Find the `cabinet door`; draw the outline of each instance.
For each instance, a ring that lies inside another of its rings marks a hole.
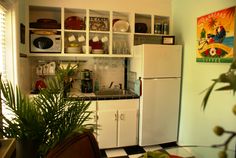
[[[89,107],[88,106],[88,111],[89,111],[93,112],[90,114],[90,119],[84,122],[87,124],[96,124],[96,101],[91,101],[91,103]],[[88,101],[85,102],[88,103]]]
[[[99,146],[100,149],[105,148],[109,148],[118,146],[117,145],[117,111],[115,110],[101,110],[103,111],[98,111],[98,115],[97,124],[98,122],[97,138]]]
[[[93,126],[96,126],[97,124],[97,114],[96,109],[97,111],[97,105],[96,101],[91,101],[91,103],[88,108],[87,110],[93,112],[89,115],[91,116],[88,118],[91,118],[83,123],[88,125],[87,126],[87,127],[92,129],[93,128],[94,130],[94,131],[93,133],[96,139],[97,135],[97,131],[96,127]],[[87,103],[90,101],[84,101]]]
[[[125,110],[120,110],[118,111],[119,115],[118,126],[118,147],[125,146],[137,145],[137,109],[123,109]]]

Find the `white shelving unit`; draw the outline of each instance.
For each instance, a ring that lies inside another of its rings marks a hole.
[[[30,39],[30,35],[34,33],[34,31],[44,30],[45,31],[52,31],[57,32],[57,34],[61,35],[61,52],[57,53],[53,53],[45,52],[41,53],[37,52],[33,52],[28,48],[29,56],[49,56],[78,57],[132,57],[133,45],[145,43],[145,41],[151,43],[160,43],[160,39],[164,34],[155,34],[154,27],[155,24],[159,23],[163,24],[164,22],[169,27],[169,17],[162,16],[156,15],[113,11],[100,10],[77,8],[52,7],[36,6],[29,6],[29,24],[30,24],[28,32],[29,33],[29,48],[31,46]],[[38,19],[55,19],[58,23],[58,28],[45,28],[45,25],[41,28],[32,27],[32,23],[37,22]],[[65,24],[65,20],[70,17],[74,17],[79,18],[84,22],[83,27],[75,28],[68,28]],[[113,29],[113,24],[118,20],[122,20],[128,22],[130,28],[126,31],[118,31]],[[147,31],[140,33],[135,30],[135,23],[143,23],[147,26]],[[97,50],[93,49],[91,50],[90,46],[92,42],[97,40],[102,41],[102,49]],[[79,51],[71,51],[71,47],[75,47],[73,46],[79,47]],[[72,38],[76,39],[73,41],[69,40]]]

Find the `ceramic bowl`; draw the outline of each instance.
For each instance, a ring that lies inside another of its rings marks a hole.
[[[86,46],[82,46],[82,52],[85,53],[86,53]],[[89,48],[89,54],[92,50],[92,47],[90,45]]]

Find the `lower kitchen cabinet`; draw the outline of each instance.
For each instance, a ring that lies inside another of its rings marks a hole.
[[[97,123],[96,119],[97,121],[97,113],[96,115],[97,111],[96,113],[97,107],[97,102],[95,101],[91,101],[91,102],[87,110],[92,112],[90,115],[90,119],[84,122],[84,124],[91,124],[91,128],[93,128],[93,125],[96,125]],[[94,134],[95,138],[96,136],[96,132],[97,132],[95,127],[94,131],[95,129]],[[89,101],[86,101],[87,104]],[[90,125],[89,126],[90,128]]]
[[[138,136],[137,134],[138,128],[137,124],[138,120],[137,109],[128,109],[126,110],[120,110],[118,111],[119,115],[118,127],[119,127],[118,130],[117,136],[118,134],[118,138],[117,143],[118,143],[117,147],[126,146],[136,145],[138,140]]]
[[[88,112],[89,111],[93,112],[90,114],[90,119],[84,122],[86,124],[96,124],[96,112],[97,108],[96,105],[96,101],[91,101],[91,102],[88,108]],[[87,104],[89,101],[86,101]]]
[[[97,120],[98,127],[97,132],[97,138],[99,146],[99,148],[103,148],[116,147],[117,145],[117,111],[115,110],[104,110],[102,111],[98,111],[97,114],[98,115]],[[100,102],[99,103],[100,105]]]
[[[128,99],[126,100],[111,100],[97,101],[97,123],[98,127],[97,134],[97,138],[99,146],[99,148],[109,148],[126,146],[137,145],[138,141],[137,137],[138,131],[138,111],[139,99]]]

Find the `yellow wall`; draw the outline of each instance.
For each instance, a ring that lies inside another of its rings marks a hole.
[[[210,145],[224,141],[226,137],[218,137],[212,132],[212,128],[216,125],[221,125],[227,129],[232,130],[236,130],[236,126],[235,124],[236,118],[232,112],[232,108],[235,103],[235,96],[230,92],[214,92],[209,101],[206,109],[204,112],[201,108],[201,104],[204,94],[200,93],[211,84],[211,79],[217,78],[219,74],[228,70],[230,64],[218,63],[196,63],[197,36],[196,31],[197,17],[204,15],[226,8],[233,6],[236,6],[236,0],[173,0],[172,3],[173,23],[174,33],[177,37],[178,43],[184,44],[184,56],[183,83],[182,92],[181,115],[180,123],[179,144],[189,144]],[[231,148],[234,149],[235,145],[235,141],[231,144]]]
[[[148,13],[157,13],[160,15],[170,15],[171,7],[170,2],[171,4],[171,0],[134,0],[136,1],[130,0],[98,0],[49,0],[31,0],[29,1],[30,5],[38,4],[37,5],[49,6],[50,5],[64,7],[94,9],[108,10],[119,11],[133,12]]]

